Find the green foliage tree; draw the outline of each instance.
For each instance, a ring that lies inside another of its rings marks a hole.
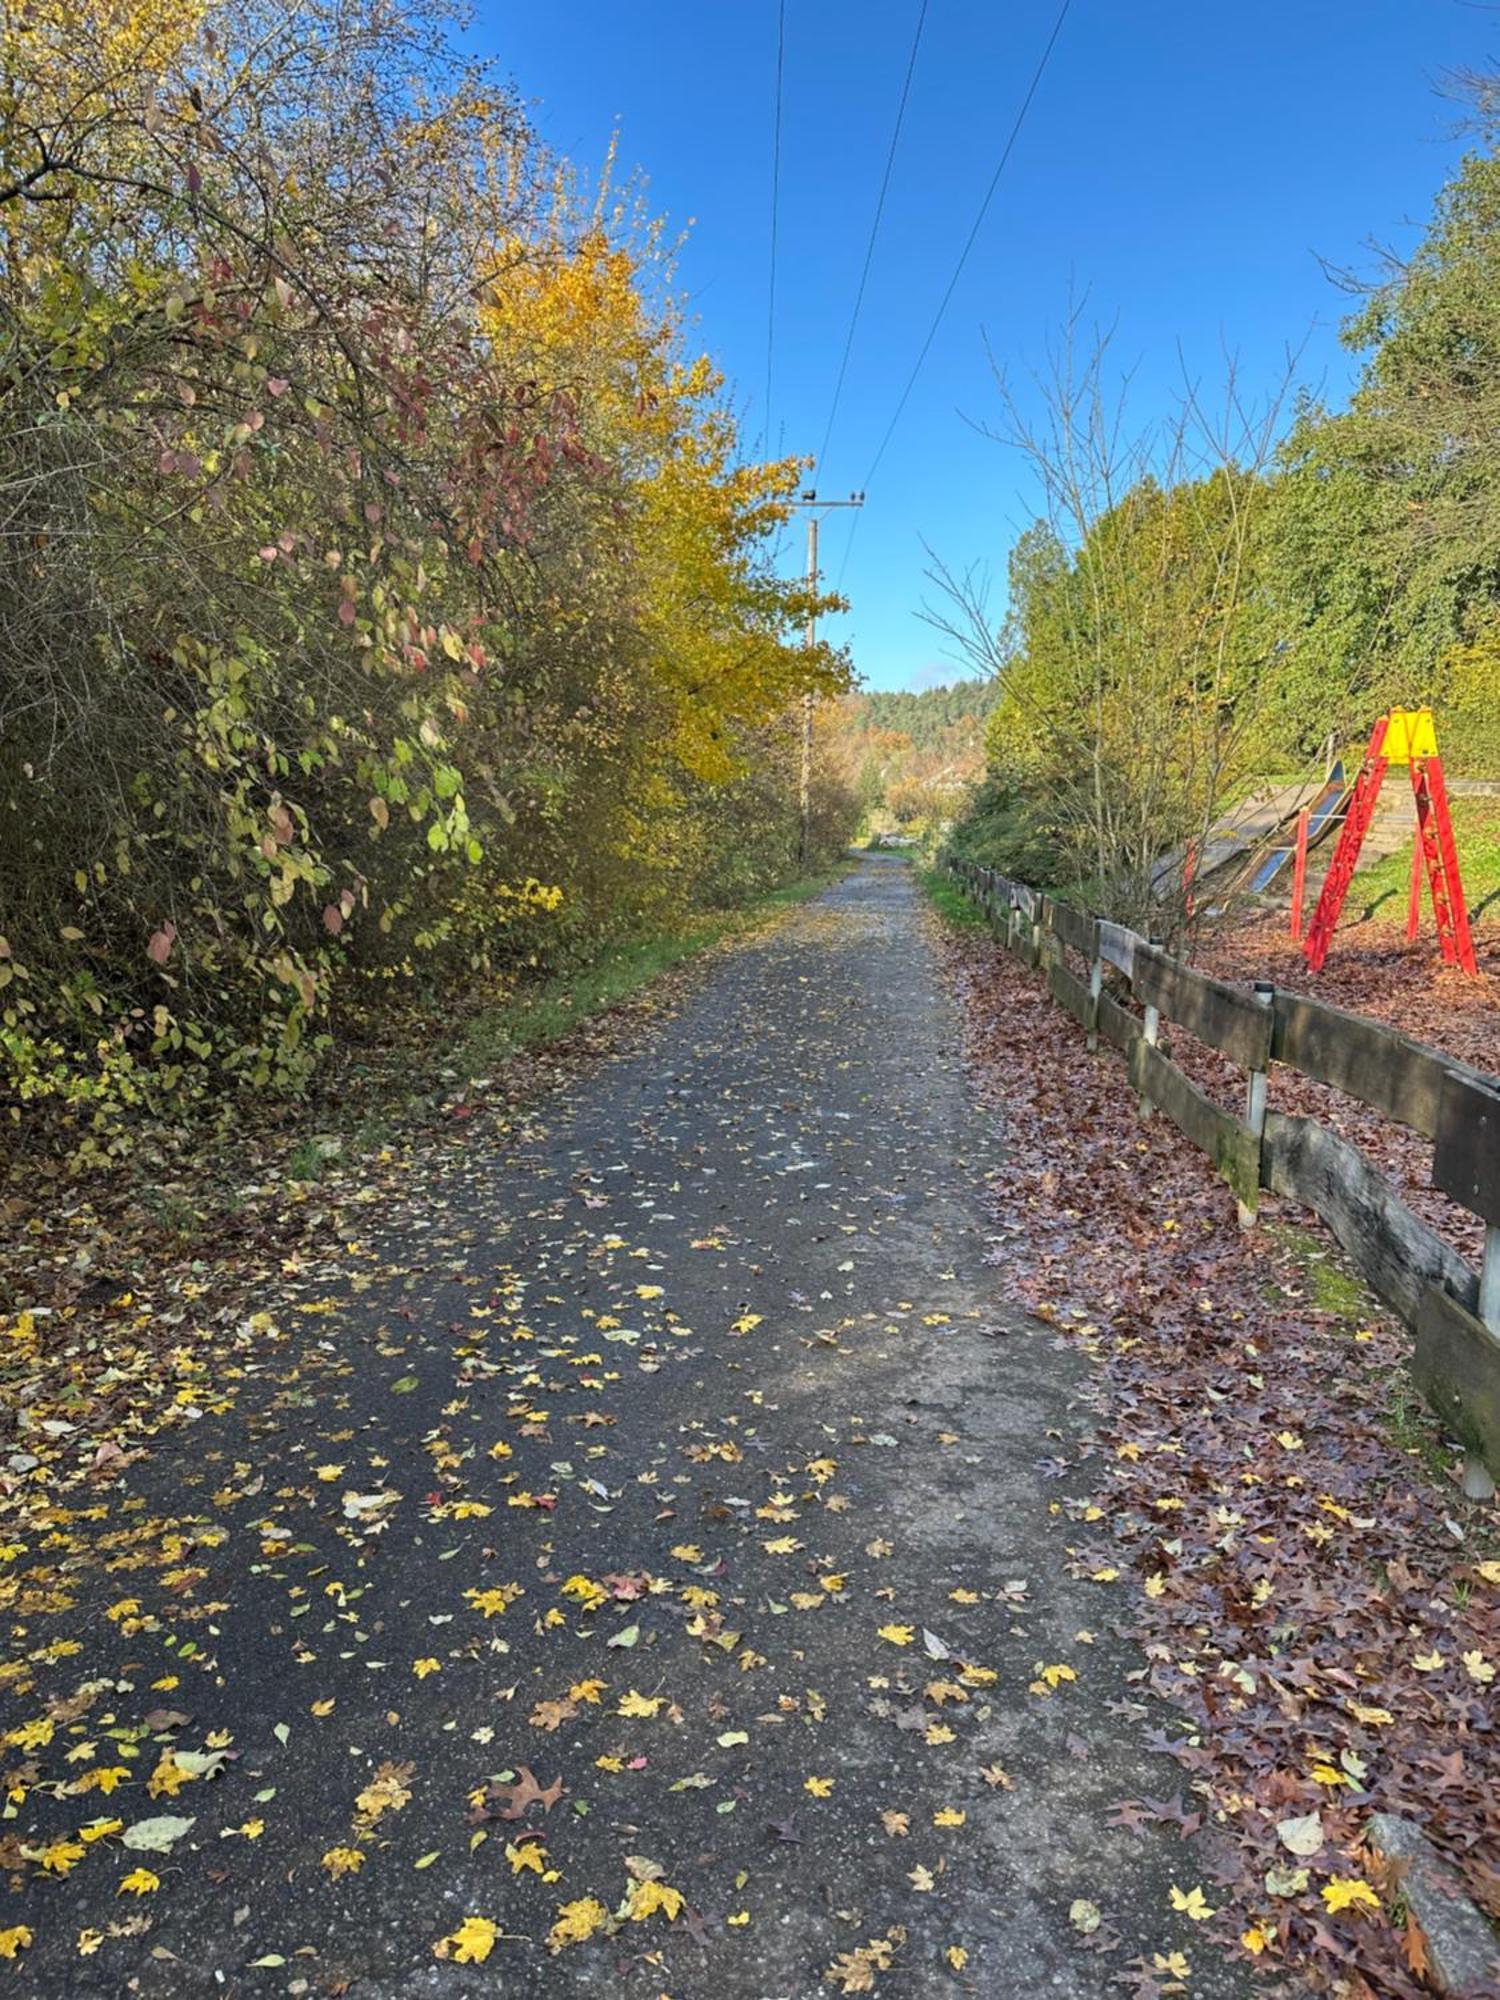
[[[454,54],[442,0],[30,0],[0,22],[0,937],[0,1100],[68,1105],[85,1153],[124,1143],[123,1114],[240,1087],[299,1089],[331,1042],[384,995],[455,1001],[455,985],[510,975],[702,894],[737,837],[732,805],[763,733],[808,690],[836,693],[848,678],[839,656],[795,643],[808,595],[773,576],[767,546],[800,467],[744,465],[717,377],[686,350],[662,246],[629,202],[604,191],[590,203],[536,143],[511,91]],[[796,787],[781,782],[777,810],[793,825]]]
[[[1345,327],[1346,344],[1368,357],[1349,405],[1337,413],[1309,403],[1300,411],[1282,456],[1270,526],[1267,583],[1288,655],[1280,670],[1288,738],[1331,725],[1355,736],[1386,706],[1430,703],[1440,711],[1446,746],[1471,766],[1500,771],[1500,160],[1488,146],[1470,155],[1442,194],[1426,236],[1410,263],[1394,267]]]

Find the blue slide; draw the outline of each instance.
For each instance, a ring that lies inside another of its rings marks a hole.
[[[1334,764],[1323,787],[1309,806],[1308,848],[1318,842],[1341,816],[1348,792],[1342,760]],[[1251,893],[1263,893],[1296,855],[1296,815],[1292,815],[1279,831],[1277,843],[1267,852],[1256,866],[1247,886]],[[1288,826],[1292,835],[1289,841],[1284,838]]]

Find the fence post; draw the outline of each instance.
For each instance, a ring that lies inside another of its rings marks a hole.
[[[1486,1227],[1481,1264],[1478,1309],[1478,1316],[1489,1329],[1500,1336],[1500,1225],[1490,1222]]]
[[[1251,1199],[1247,1201],[1243,1192],[1237,1192],[1237,1207],[1239,1224],[1242,1229],[1252,1228],[1257,1220],[1261,1154],[1267,1108],[1268,1086],[1268,1068],[1251,1070],[1247,1080],[1245,1126],[1254,1142],[1255,1183],[1249,1190]],[[1274,987],[1267,981],[1254,981],[1253,987],[1254,998],[1258,1004],[1269,1010],[1274,1002]]]
[[[1089,1003],[1087,1021],[1087,1046],[1090,1051],[1097,1050],[1099,1039],[1098,1025],[1103,978],[1103,960],[1100,949],[1099,926],[1096,919],[1093,930],[1094,945],[1089,984]]]
[[[1143,1039],[1148,1046],[1155,1048],[1159,1041],[1160,1014],[1158,1007],[1148,1002],[1143,1006]],[[1143,1090],[1138,1101],[1138,1116],[1142,1123],[1148,1122],[1152,1114],[1152,1105]],[[1146,942],[1153,949],[1159,948],[1160,940],[1151,936]]]

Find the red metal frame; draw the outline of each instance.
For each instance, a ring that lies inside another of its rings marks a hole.
[[[1441,759],[1435,752],[1410,758],[1410,768],[1417,813],[1417,853],[1426,869],[1443,959],[1474,976],[1478,971],[1465,905]],[[1322,969],[1376,805],[1388,762],[1384,748],[1390,715],[1376,722],[1349,804],[1347,815],[1308,931],[1304,952],[1311,970]],[[1413,917],[1417,908],[1417,864],[1414,860],[1413,897],[1408,914],[1408,936],[1414,935]]]
[[[1420,924],[1421,887],[1424,861],[1422,843],[1419,836],[1413,844],[1406,937],[1408,943],[1414,942],[1418,936]]]

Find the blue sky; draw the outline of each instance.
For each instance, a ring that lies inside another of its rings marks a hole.
[[[1347,389],[1353,364],[1336,339],[1347,304],[1317,261],[1369,265],[1369,239],[1408,249],[1461,150],[1455,105],[1439,94],[1446,73],[1500,54],[1500,16],[1464,0],[1135,0],[1073,0],[1060,41],[941,331],[868,495],[842,578],[852,612],[833,626],[872,687],[918,686],[954,676],[937,637],[919,620],[928,542],[957,570],[982,560],[1003,574],[1005,552],[1035,507],[1025,462],[973,426],[1001,419],[989,352],[1023,385],[1044,365],[1073,299],[1113,327],[1112,355],[1131,372],[1131,411],[1142,422],[1175,399],[1184,363],[1203,382],[1221,381],[1227,352],[1252,397],[1280,380],[1288,348],[1299,350],[1298,378],[1333,398]],[[586,168],[598,165],[618,130],[621,165],[645,175],[652,208],[691,230],[679,266],[701,346],[727,371],[752,442],[764,427],[777,0],[568,0],[566,5],[479,0],[473,38],[512,75],[547,141]],[[1056,16],[1057,0],[931,0],[859,331],[820,490],[841,493],[863,484]],[[770,440],[777,450],[815,453],[823,436],[920,0],[787,0]],[[831,516],[824,531],[824,576],[838,575],[853,516]],[[787,566],[800,562],[801,531],[786,541]]]

